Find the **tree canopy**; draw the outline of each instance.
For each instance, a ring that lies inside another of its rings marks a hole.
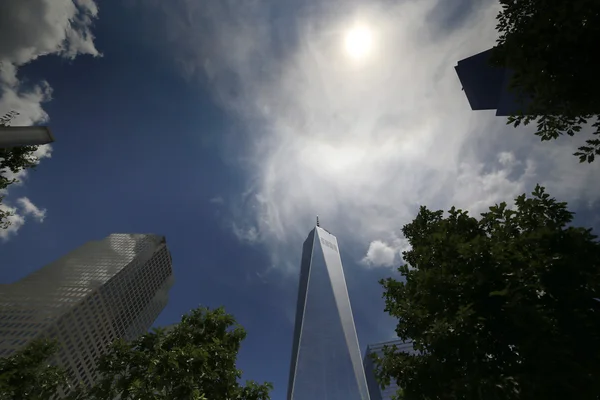
[[[98,371],[103,375],[90,393],[90,399],[111,399],[118,395],[121,400],[136,399],[175,399],[206,400],[219,399],[244,400],[269,400],[269,391],[272,386],[268,383],[260,385],[250,380],[244,387],[238,383],[242,372],[236,368],[236,358],[242,341],[246,335],[245,330],[235,322],[235,319],[221,308],[211,310],[207,308],[198,308],[183,317],[180,323],[167,329],[158,329],[139,338],[131,343],[120,341],[114,343],[111,351],[99,361]]]
[[[102,400],[118,398],[122,400],[172,400],[268,400],[272,385],[268,383],[259,384],[248,380],[244,386],[239,383],[242,372],[236,368],[237,353],[247,332],[235,320],[221,308],[211,309],[200,307],[183,316],[181,322],[168,328],[158,328],[129,343],[119,340],[112,344],[110,351],[100,358],[97,368],[99,378],[90,389],[79,384],[69,395],[70,400]],[[62,369],[46,364],[56,347],[35,344],[6,359],[0,359],[0,399],[51,399],[58,389],[66,387],[66,374]]]
[[[57,393],[59,388],[67,387],[68,375],[64,369],[49,364],[48,360],[58,348],[58,343],[45,340],[35,340],[22,350],[7,358],[0,358],[0,400],[40,400],[51,399],[53,395]]]
[[[545,0],[500,0],[503,10],[497,15],[499,37],[494,51],[493,60],[495,64],[512,69],[515,73],[510,86],[521,96],[531,96],[532,100],[523,114],[510,116],[508,122],[516,127],[522,123],[526,125],[537,120],[537,134],[543,141],[555,139],[565,133],[571,136],[580,131],[585,124],[592,123],[593,137],[574,154],[583,162],[592,162],[600,153],[600,82],[597,75],[600,70],[600,58],[596,56],[600,35],[600,2],[596,0],[577,0],[567,1]]]
[[[422,207],[414,220],[402,228],[412,248],[403,253],[406,264],[399,268],[404,280],[382,279],[387,313],[399,320],[396,331],[400,338],[413,340],[417,354],[410,355],[387,348],[383,357],[376,362],[378,378],[385,384],[396,382],[402,389],[398,394],[398,399],[599,399],[600,393],[600,245],[590,229],[570,226],[573,215],[564,203],[558,202],[537,185],[532,197],[518,196],[513,209],[502,203],[491,207],[477,219],[453,207],[447,214]]]

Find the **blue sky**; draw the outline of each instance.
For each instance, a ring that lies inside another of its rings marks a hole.
[[[177,0],[169,3],[149,0],[56,0],[8,1],[0,5],[0,13],[12,22],[0,25],[0,114],[13,109],[21,112],[14,125],[49,124],[57,142],[40,150],[41,161],[37,170],[21,176],[22,185],[11,187],[3,202],[15,211],[14,224],[0,239],[0,283],[11,283],[87,241],[118,232],[165,234],[173,257],[176,282],[158,325],[173,323],[195,305],[225,306],[249,332],[238,359],[245,378],[275,382],[272,399],[283,399],[286,392],[301,245],[319,213],[323,224],[338,237],[361,346],[393,338],[394,322],[385,316],[378,279],[392,275],[406,244],[399,229],[413,218],[420,203],[435,208],[459,207],[475,212],[544,184],[552,195],[570,202],[584,224],[598,226],[599,166],[581,165],[571,155],[580,138],[541,144],[528,129],[513,130],[491,112],[471,112],[452,67],[458,60],[493,46],[497,2],[461,0],[459,8],[437,0],[364,2],[220,1]],[[345,33],[357,24],[372,32],[371,52],[358,60],[343,52]]]

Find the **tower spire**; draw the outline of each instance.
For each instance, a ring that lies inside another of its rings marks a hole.
[[[319,217],[317,214],[316,219],[316,226],[319,227],[320,227]]]

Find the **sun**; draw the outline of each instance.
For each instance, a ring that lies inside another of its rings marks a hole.
[[[361,26],[356,26],[347,32],[345,39],[345,50],[352,58],[361,59],[368,55],[372,49],[373,41],[372,32],[367,27]]]
[[[346,173],[354,170],[359,166],[367,154],[367,150],[363,147],[353,144],[337,145],[335,146],[325,142],[316,142],[311,148],[311,154],[315,159],[314,165],[319,165],[320,171],[332,174]]]

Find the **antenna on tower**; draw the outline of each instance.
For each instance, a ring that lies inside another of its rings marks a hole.
[[[319,227],[320,227],[319,218],[318,214],[316,217],[316,226]]]

